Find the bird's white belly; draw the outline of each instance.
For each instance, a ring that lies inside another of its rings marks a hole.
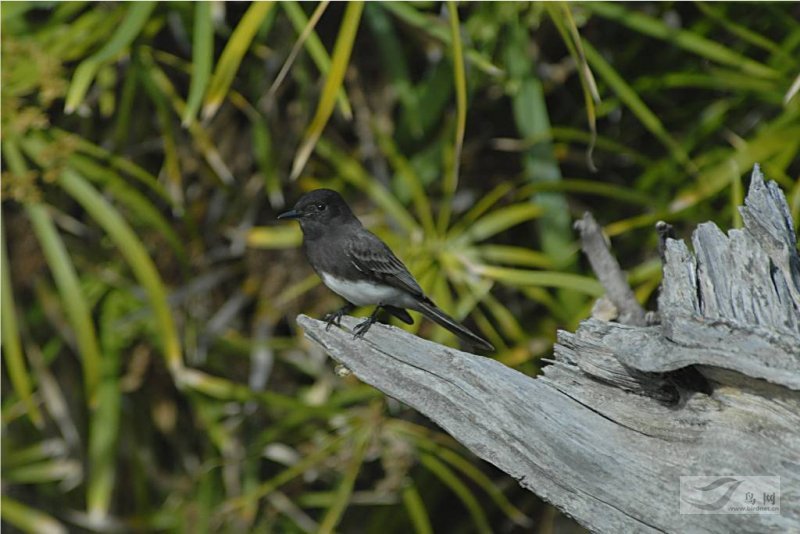
[[[413,298],[405,292],[387,285],[379,285],[364,281],[353,281],[341,279],[324,273],[322,276],[323,281],[327,287],[347,300],[352,303],[359,306],[369,305],[386,304],[402,307],[409,307],[413,302]]]

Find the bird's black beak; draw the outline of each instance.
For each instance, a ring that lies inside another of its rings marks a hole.
[[[298,211],[294,209],[291,210],[283,213],[281,213],[277,218],[278,220],[289,219],[298,219],[301,217],[301,213]]]

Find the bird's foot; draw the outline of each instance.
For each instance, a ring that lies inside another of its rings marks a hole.
[[[337,326],[337,327],[341,327],[341,320],[342,316],[351,311],[353,307],[350,305],[346,305],[339,309],[334,312],[329,313],[324,316],[323,319],[327,323],[325,328],[327,332],[333,324]]]
[[[354,333],[354,338],[362,338],[366,333],[374,322],[370,317],[356,325],[353,331]]]
[[[344,312],[340,310],[330,313],[326,314],[323,319],[326,323],[325,331],[328,331],[332,325],[341,326],[341,318],[344,314]]]
[[[378,306],[368,318],[356,325],[353,331],[354,333],[354,338],[362,338],[370,328],[377,320],[378,315],[381,309],[381,306]]]

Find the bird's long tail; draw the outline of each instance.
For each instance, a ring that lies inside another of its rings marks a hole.
[[[476,347],[489,351],[494,351],[493,345],[486,340],[471,331],[446,314],[434,304],[432,302],[418,301],[416,310],[420,312],[429,319],[457,335],[462,340]]]

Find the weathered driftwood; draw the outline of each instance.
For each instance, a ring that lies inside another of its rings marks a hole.
[[[575,222],[575,229],[579,231],[581,239],[582,249],[588,258],[593,269],[606,291],[605,298],[618,310],[620,323],[644,327],[647,323],[645,310],[638,302],[618,262],[609,249],[607,241],[601,229],[590,212],[586,212],[583,218]]]
[[[364,381],[425,414],[480,457],[513,476],[523,485],[593,530],[603,532],[800,532],[800,265],[792,223],[783,195],[774,183],[766,183],[756,167],[743,213],[745,228],[724,234],[713,224],[702,224],[693,235],[693,255],[682,241],[667,240],[663,289],[659,299],[660,325],[634,326],[589,319],[575,333],[559,332],[554,361],[539,378],[528,377],[493,360],[432,343],[390,326],[375,324],[364,339],[354,339],[350,332],[357,320],[345,317],[342,328],[326,331],[322,322],[303,316],[298,319],[309,337]],[[681,475],[781,475],[781,515],[680,515],[679,510],[679,479]]]

